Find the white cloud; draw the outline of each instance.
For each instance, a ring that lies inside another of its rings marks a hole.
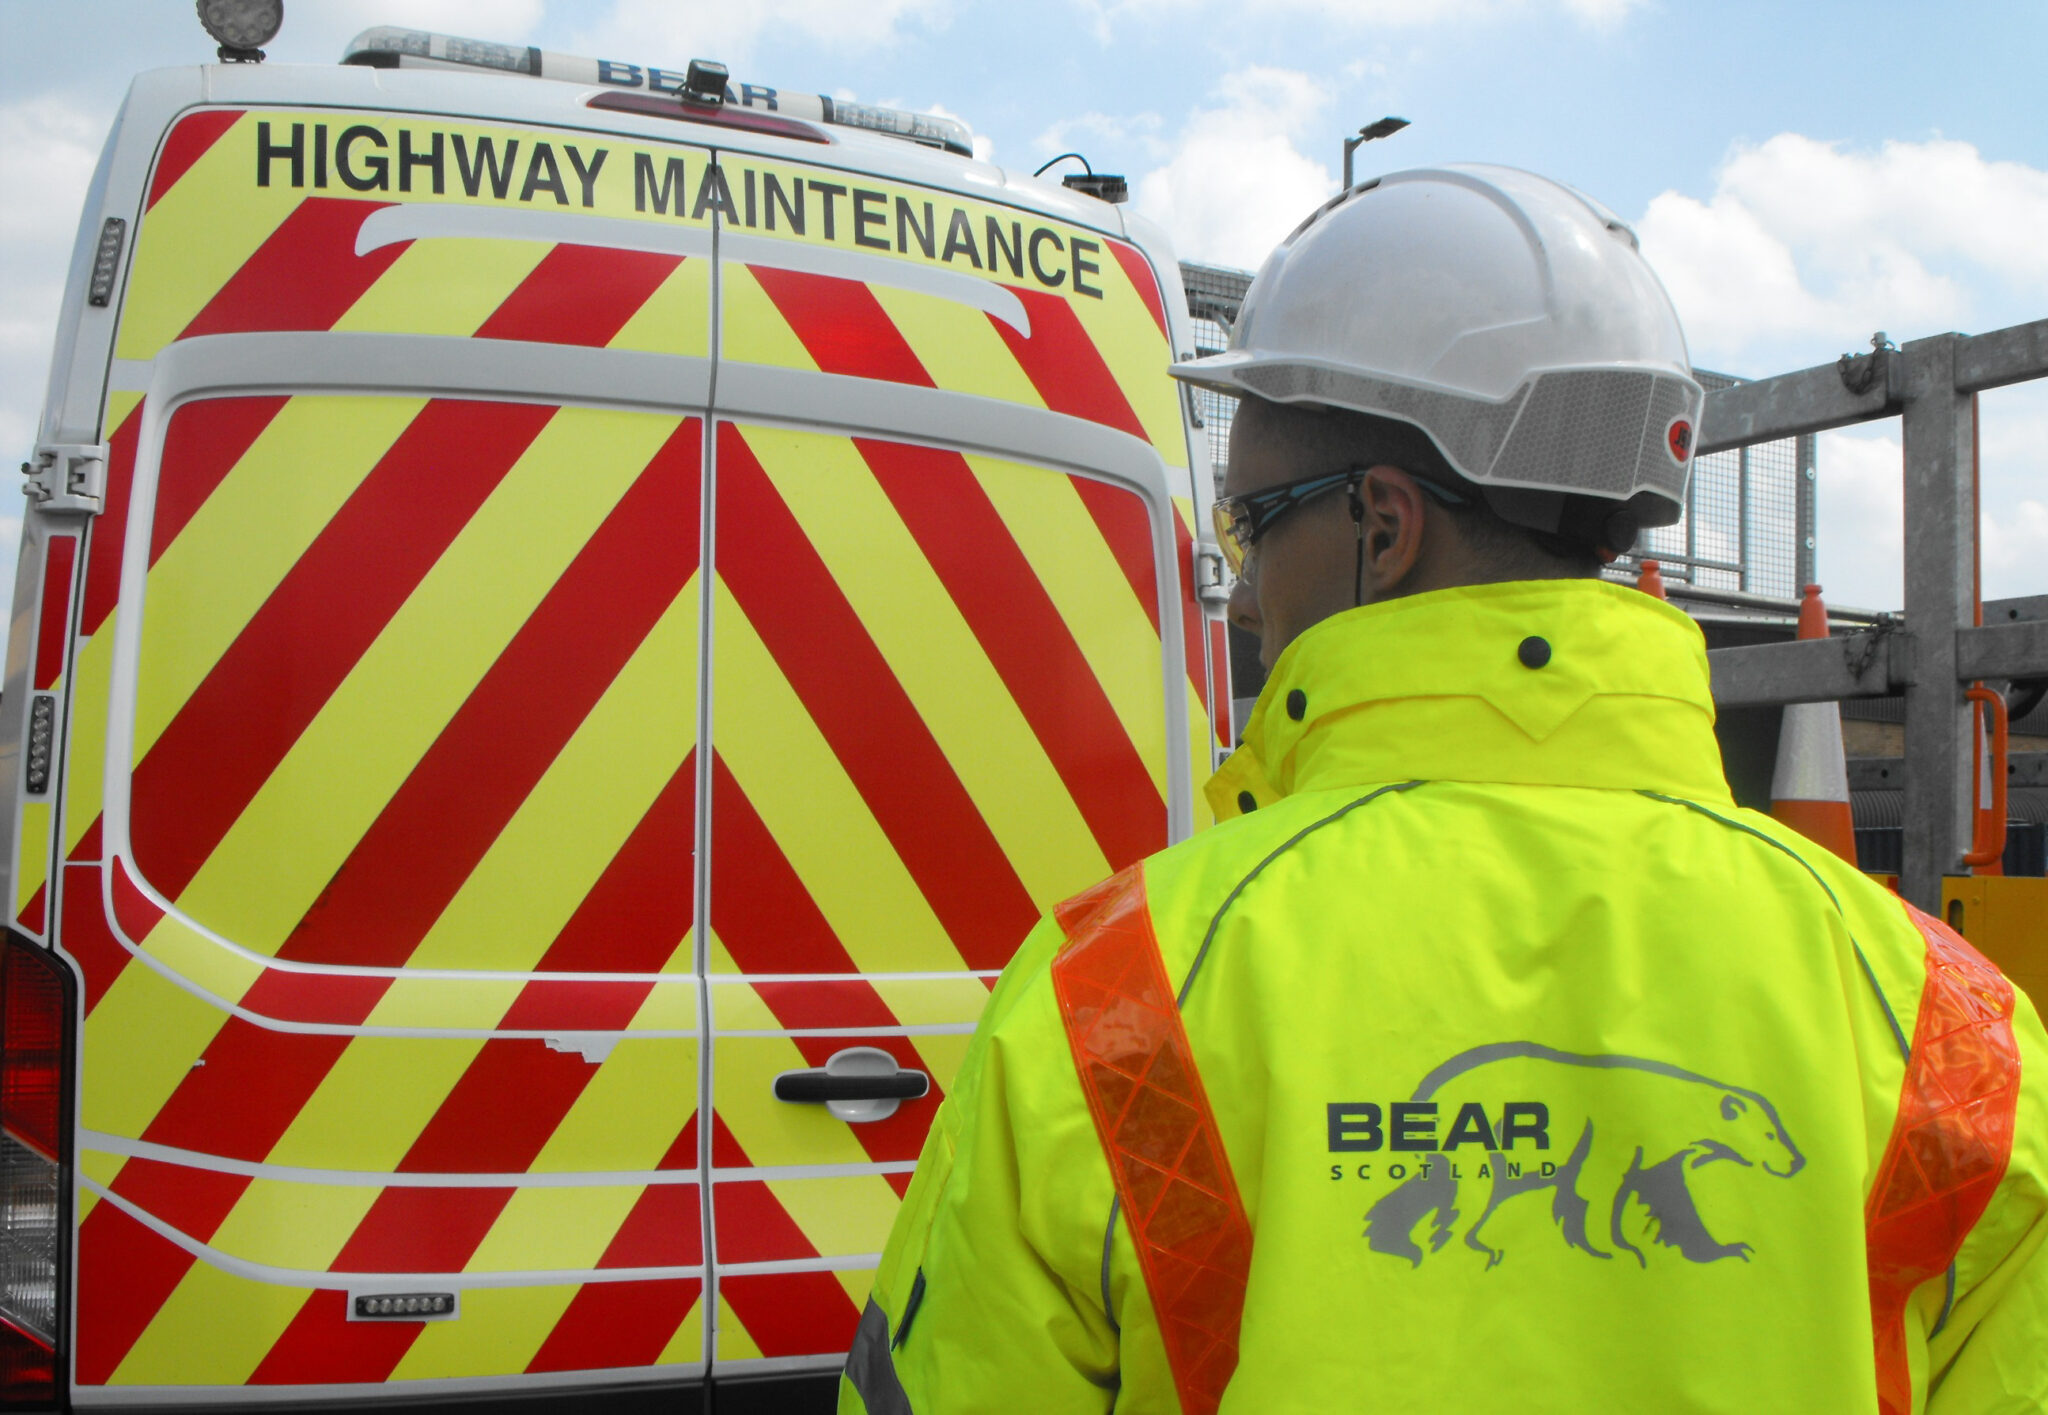
[[[1154,112],[1120,115],[1092,111],[1056,120],[1033,140],[1033,150],[1047,157],[1072,149],[1080,139],[1092,139],[1113,144],[1132,144],[1154,160],[1164,160],[1171,149],[1160,137],[1164,121]]]
[[[1705,199],[1671,190],[1655,197],[1638,227],[1645,251],[1671,291],[1700,364],[1775,370],[1788,355],[1808,364],[1861,344],[1880,327],[1899,339],[2005,321],[1993,309],[1993,295],[2007,292],[2038,303],[2048,289],[2048,173],[2020,163],[1988,161],[1970,144],[1954,141],[1890,142],[1869,153],[1787,132],[1754,147],[1738,147],[1718,172],[1714,192]]]
[[[1304,154],[1299,143],[1314,135],[1330,96],[1326,87],[1306,73],[1254,66],[1227,75],[1216,90],[1221,106],[1196,111],[1168,146],[1168,159],[1135,183],[1136,208],[1168,229],[1181,258],[1254,269],[1301,219],[1336,190],[1337,179],[1328,167]]]
[[[1896,424],[1873,429],[1822,433],[1817,450],[1817,575],[1829,602],[1857,608],[1896,610],[1903,602],[1903,460]]]
[[[737,5],[723,0],[614,0],[605,16],[576,33],[576,52],[682,65],[693,57],[719,60],[731,66],[750,61],[759,38],[798,35],[816,45],[864,49],[880,47],[913,25],[929,29],[943,28],[950,16],[951,0],[753,0]],[[735,67],[734,78],[747,77]]]

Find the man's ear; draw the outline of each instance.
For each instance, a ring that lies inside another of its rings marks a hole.
[[[1371,602],[1413,592],[1417,566],[1422,557],[1427,512],[1426,497],[1410,474],[1389,464],[1371,467],[1357,490],[1360,512],[1358,531],[1363,539],[1364,602]]]

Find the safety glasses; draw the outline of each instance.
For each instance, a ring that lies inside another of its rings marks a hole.
[[[1211,512],[1219,544],[1233,573],[1242,575],[1244,564],[1256,542],[1280,519],[1320,495],[1342,487],[1348,491],[1366,478],[1369,467],[1355,466],[1345,470],[1313,475],[1254,492],[1217,498]],[[1417,476],[1417,485],[1446,506],[1456,507],[1469,504],[1467,498]]]

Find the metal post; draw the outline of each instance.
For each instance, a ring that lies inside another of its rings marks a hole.
[[[1795,508],[1795,582],[1792,590],[1795,597],[1803,595],[1803,586],[1817,581],[1817,435],[1805,433],[1796,439]]]
[[[1959,685],[1957,631],[1972,622],[1972,423],[1969,397],[1956,391],[1957,334],[1946,334],[1911,342],[1903,348],[1903,400],[1905,556],[1904,602],[1906,623],[1912,638],[1911,680],[1905,690],[1904,808],[1907,822],[1900,883],[1902,896],[1928,913],[1941,912],[1943,876],[1962,871],[1961,858],[1971,834],[1971,788],[1975,773],[1968,710]]]
[[[1752,481],[1751,448],[1746,445],[1739,451],[1737,508],[1738,562],[1740,567],[1738,588],[1744,592],[1752,591],[1751,497]]]

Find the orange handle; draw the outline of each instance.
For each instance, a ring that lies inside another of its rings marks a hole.
[[[1974,867],[1992,864],[2003,857],[2007,838],[2008,714],[2003,694],[1977,685],[1967,690],[1965,695],[1970,701],[1986,703],[1992,710],[1990,821],[1985,820],[1981,801],[1975,816],[1971,850],[1963,856],[1963,864]]]

